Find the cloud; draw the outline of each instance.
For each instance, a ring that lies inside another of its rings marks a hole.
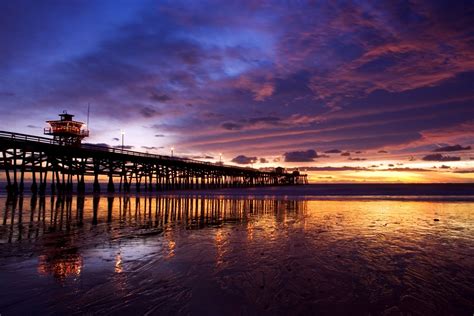
[[[326,151],[323,153],[332,154],[342,153],[342,151],[338,149],[334,149]]]
[[[352,171],[371,171],[375,172],[380,171],[407,172],[434,172],[433,170],[421,168],[411,168],[407,167],[403,168],[399,168],[377,169],[373,169],[365,167],[350,166],[336,167],[332,166],[316,167],[307,167],[289,168],[289,170],[295,170],[297,169],[305,171],[315,171],[315,172],[319,171],[324,172],[328,171],[329,172]]]
[[[206,155],[202,155],[204,156],[193,156],[190,158],[195,159],[214,159],[214,157],[212,156]]]
[[[431,154],[424,156],[422,159],[425,161],[460,161],[461,159],[460,157],[452,156],[444,156],[441,154]]]
[[[412,168],[406,167],[404,168],[393,168],[385,169],[373,170],[376,171],[386,171],[403,172],[433,172],[433,170],[421,168]]]
[[[156,109],[152,107],[145,106],[140,109],[140,113],[141,113],[143,117],[148,118],[150,118],[156,116],[161,115],[161,112]]]
[[[378,153],[380,153],[384,154],[389,153],[387,151],[383,150],[379,150]]]
[[[257,157],[248,157],[244,155],[241,155],[234,157],[231,161],[238,164],[252,164],[256,162],[257,161]]]
[[[297,151],[287,152],[283,155],[284,157],[284,161],[287,162],[309,162],[314,161],[315,158],[319,158],[315,150],[309,149],[311,150],[303,151]]]
[[[264,163],[268,163],[269,161],[265,158],[261,158],[260,157],[259,162],[263,164]]]
[[[112,138],[113,141],[120,141],[120,139],[116,137]]]
[[[239,130],[243,128],[244,127],[240,124],[235,123],[231,122],[226,122],[221,124],[221,127],[227,130]]]
[[[161,134],[155,134],[154,137],[165,137],[165,135]]]
[[[284,124],[284,123],[280,118],[272,116],[265,116],[261,117],[254,117],[243,119],[236,121],[230,121],[222,123],[221,127],[228,130],[240,130],[246,128],[258,128],[276,126]]]
[[[460,151],[471,150],[471,146],[468,146],[464,147],[458,144],[456,145],[450,146],[446,146],[438,148],[432,151],[435,152],[449,152]]]
[[[344,152],[340,154],[342,155],[340,156],[350,156],[351,155],[350,152]]]
[[[351,157],[347,160],[356,161],[364,161],[368,160],[365,158],[361,158],[357,157],[353,158]]]
[[[153,91],[150,95],[150,99],[154,101],[161,102],[159,103],[164,102],[171,100],[171,97],[166,94],[158,94],[154,92]]]
[[[331,166],[317,167],[314,166],[310,167],[305,167],[289,168],[289,170],[294,170],[313,171],[360,171],[369,170],[371,169],[361,167],[347,166],[337,167]]]
[[[452,167],[445,165],[443,165],[438,168],[442,169],[449,169]]]
[[[453,171],[453,173],[462,174],[469,174],[474,173],[474,170],[455,170],[457,171]]]
[[[257,101],[263,101],[267,98],[271,96],[274,92],[275,91],[275,87],[270,83],[266,83],[254,90],[255,94],[255,98],[253,98]]]
[[[33,129],[37,129],[41,127],[38,126],[29,124],[28,126],[27,124],[27,127]]]
[[[165,148],[162,146],[158,147],[154,146],[141,146],[141,148],[148,150],[155,150]]]

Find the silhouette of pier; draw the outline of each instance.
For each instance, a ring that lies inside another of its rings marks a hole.
[[[277,168],[273,171],[265,171],[249,168],[200,161],[191,159],[158,155],[102,146],[66,142],[62,139],[54,139],[30,135],[0,131],[0,171],[3,171],[7,185],[6,190],[8,194],[21,194],[27,190],[34,194],[45,194],[48,187],[52,194],[59,193],[84,193],[86,189],[86,182],[92,182],[92,191],[99,194],[102,190],[109,192],[130,192],[133,186],[136,192],[153,192],[166,190],[231,188],[278,185],[294,185],[307,183],[307,176],[296,171],[291,173],[286,172],[281,168]],[[30,188],[24,188],[27,183]]]

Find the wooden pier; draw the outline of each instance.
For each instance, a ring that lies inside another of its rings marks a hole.
[[[0,131],[0,171],[4,172],[7,194],[21,194],[28,191],[34,194],[57,193],[85,193],[86,183],[91,182],[93,193],[108,192],[153,192],[167,190],[181,190],[248,187],[257,186],[294,185],[307,183],[307,176],[296,171],[288,173],[278,169],[274,171],[265,171],[249,168],[212,163],[183,158],[157,155],[115,148],[85,144],[67,145],[61,140],[16,133]]]

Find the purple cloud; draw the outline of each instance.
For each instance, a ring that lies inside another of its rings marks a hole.
[[[460,157],[454,156],[444,156],[441,154],[430,154],[423,157],[424,162],[425,161],[460,161],[461,159]]]
[[[437,152],[445,152],[462,151],[471,150],[471,146],[468,146],[464,147],[458,144],[456,145],[450,146],[446,146],[438,148],[432,151]]]
[[[315,150],[309,149],[311,150],[303,151],[299,151],[287,152],[284,154],[285,162],[309,162],[314,161],[314,159],[319,157],[316,152]]]
[[[238,164],[252,164],[256,162],[257,161],[257,157],[250,157],[243,155],[239,155],[235,157],[231,160],[231,161]]]

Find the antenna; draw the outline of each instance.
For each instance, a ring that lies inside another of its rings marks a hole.
[[[89,123],[90,109],[90,103],[88,103],[87,114],[87,127],[89,130]]]

